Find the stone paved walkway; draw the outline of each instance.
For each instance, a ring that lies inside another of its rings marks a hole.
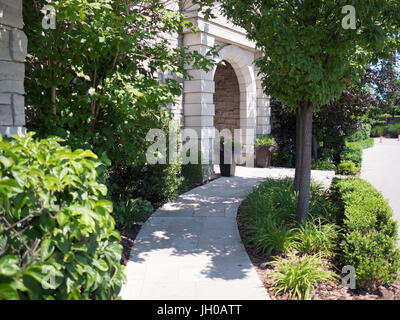
[[[363,150],[363,159],[361,173],[361,177],[372,184],[377,190],[381,192],[388,201],[393,210],[393,218],[397,220],[400,228],[400,142],[396,139],[383,139],[382,143],[379,142],[379,138],[375,138],[375,147]],[[400,241],[398,241],[398,245],[400,248]]]
[[[269,297],[251,262],[241,241],[236,222],[237,210],[241,202],[252,189],[266,178],[294,177],[294,170],[278,168],[265,169],[237,167],[236,176],[231,178],[219,178],[212,182],[194,189],[180,196],[173,202],[166,204],[154,213],[141,229],[132,248],[130,260],[125,270],[127,275],[127,283],[122,289],[120,296],[124,299],[179,300],[183,299],[194,300],[267,300]],[[334,172],[314,171],[312,177],[328,186],[333,178]]]

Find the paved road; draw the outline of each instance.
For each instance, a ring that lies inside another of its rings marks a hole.
[[[393,210],[394,217],[398,222],[400,227],[400,142],[396,139],[384,139],[381,144],[379,138],[375,138],[375,147],[363,150],[363,160],[362,164],[361,177],[371,183],[375,188],[379,190],[388,201]],[[398,240],[398,246],[400,243]]]
[[[251,262],[241,241],[236,222],[237,210],[241,202],[254,187],[268,177],[278,178],[294,175],[294,169],[262,169],[237,167],[236,176],[231,178],[220,178],[212,182],[194,189],[180,196],[174,201],[165,205],[156,211],[144,225],[136,238],[126,270],[127,282],[120,295],[123,299],[174,300],[267,300],[269,297]],[[335,172],[314,171],[311,176],[315,179],[329,186]]]

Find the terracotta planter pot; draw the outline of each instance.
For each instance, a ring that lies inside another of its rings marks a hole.
[[[263,147],[261,148],[256,150],[256,165],[257,167],[266,168],[270,166],[271,158],[271,151],[270,153],[267,147]]]
[[[227,163],[226,165],[224,162],[224,153],[222,150],[220,153],[220,163],[219,167],[220,167],[221,176],[228,177],[230,177],[235,176],[236,166],[235,160],[232,152],[232,164]]]

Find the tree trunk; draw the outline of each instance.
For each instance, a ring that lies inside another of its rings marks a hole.
[[[318,143],[317,139],[315,135],[312,135],[312,155],[315,161],[317,161],[318,157]]]
[[[299,195],[297,207],[297,220],[300,224],[307,218],[309,207],[310,196],[311,174],[311,164],[312,142],[312,128],[313,114],[314,106],[310,103],[304,103],[301,107],[300,111],[301,125],[301,161],[300,165],[299,170],[296,168],[299,180]]]
[[[295,168],[296,168],[295,172],[294,185],[294,189],[295,191],[299,191],[300,181],[300,177],[299,172],[300,174],[301,160],[302,139],[301,130],[301,123],[302,125],[300,108],[299,106],[296,110],[296,148],[295,161],[296,159]]]

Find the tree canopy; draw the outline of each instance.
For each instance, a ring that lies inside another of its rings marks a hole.
[[[296,160],[296,169],[295,188],[299,190],[298,221],[304,220],[307,215],[309,199],[311,154],[312,115],[315,110],[339,98],[345,88],[360,81],[368,64],[377,62],[379,58],[386,55],[399,45],[400,19],[400,2],[392,0],[385,1],[381,0],[368,1],[362,0],[233,0],[221,0],[220,11],[229,19],[246,30],[248,38],[254,41],[257,47],[264,54],[256,62],[262,74],[264,91],[297,111]],[[199,0],[203,6],[211,6],[213,1],[209,0]],[[207,9],[206,14],[212,14],[212,10]]]

